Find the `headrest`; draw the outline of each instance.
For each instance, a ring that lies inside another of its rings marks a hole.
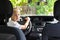
[[[9,19],[12,15],[13,11],[13,7],[11,2],[9,1],[8,5],[6,6],[8,6],[7,11],[8,9],[7,13],[8,11],[7,16]]]
[[[4,18],[5,20],[8,16],[8,18],[12,15],[13,9],[13,7],[10,1],[8,0],[0,0],[0,24],[4,24]]]
[[[54,17],[58,20],[60,20],[60,1],[56,1],[54,5]]]

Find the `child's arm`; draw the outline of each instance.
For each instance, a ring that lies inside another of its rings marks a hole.
[[[20,26],[20,29],[26,29],[28,27],[30,20],[30,18],[28,16],[26,19],[25,17],[26,23],[25,24]]]

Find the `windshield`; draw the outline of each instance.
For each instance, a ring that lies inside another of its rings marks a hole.
[[[19,6],[21,10],[20,14],[22,15],[20,16],[55,16],[53,14],[54,8],[53,10],[54,6],[54,2],[57,0],[9,0],[12,2],[13,6],[14,7]]]

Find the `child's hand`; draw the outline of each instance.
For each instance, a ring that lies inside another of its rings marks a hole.
[[[30,21],[30,18],[28,17],[25,18],[26,21]]]

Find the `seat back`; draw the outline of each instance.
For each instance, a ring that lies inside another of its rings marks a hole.
[[[0,25],[0,33],[8,34],[12,34],[16,36],[16,40],[26,40],[25,36],[22,31],[22,30],[19,29],[14,27],[9,27],[8,25],[6,28],[6,25]]]
[[[59,0],[55,2],[54,7],[54,17],[58,20],[60,20],[60,1]]]
[[[0,33],[0,40],[16,40],[16,39],[15,35],[11,34],[8,34]]]
[[[8,18],[11,17],[13,11],[13,7],[10,1],[8,0],[0,0],[0,33],[2,34],[12,34],[16,36],[16,40],[26,40],[26,39],[22,31],[16,28],[10,27],[9,27],[6,25],[7,23]],[[5,38],[3,35],[2,36]],[[8,35],[6,35],[6,36],[7,36]],[[1,38],[1,35],[0,37]],[[0,40],[1,40],[2,39],[0,39]]]
[[[60,40],[60,22],[59,22],[55,24],[48,24],[44,27],[42,35],[43,35],[42,40]],[[58,20],[60,21],[60,1],[59,0],[55,2],[54,7],[54,17]]]
[[[6,19],[7,19],[12,15],[13,9],[11,2],[8,0],[0,0],[0,25],[5,25],[6,23]]]

